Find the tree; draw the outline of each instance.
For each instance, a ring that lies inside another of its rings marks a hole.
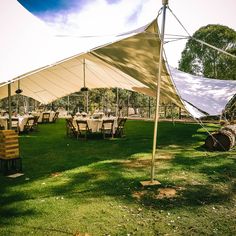
[[[208,25],[203,27],[202,27],[194,33],[193,38],[189,39],[182,54],[181,59],[179,63],[179,69],[186,72],[197,75],[201,75],[209,78],[213,78],[225,80],[236,80],[236,59],[223,53],[216,50],[200,43],[193,39],[194,38],[205,42],[218,48],[228,52],[236,56],[236,31],[226,26],[218,25]]]

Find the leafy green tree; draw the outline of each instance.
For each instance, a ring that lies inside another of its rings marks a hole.
[[[236,80],[236,60],[235,58],[218,51],[210,47],[200,43],[193,39],[194,38],[205,42],[216,47],[232,54],[236,56],[236,31],[226,26],[218,25],[209,25],[202,27],[194,33],[193,38],[189,39],[183,52],[181,59],[179,63],[179,69],[186,72],[197,75],[202,75],[209,78],[213,78],[225,80]]]
[[[149,97],[143,94],[128,90],[119,88],[118,91],[118,109],[125,117],[128,113],[129,108],[133,108],[135,113],[143,116],[144,117],[148,117],[152,114],[154,114],[155,103],[155,99]],[[91,114],[98,110],[108,113],[116,114],[117,104],[117,88],[99,88],[97,89],[92,89],[88,91],[88,109]],[[46,105],[44,104],[40,104],[46,109],[53,110],[55,111],[59,108],[63,108],[73,114],[79,112],[85,111],[86,107],[86,93],[79,91],[58,99]],[[28,102],[28,107],[30,112],[31,111],[38,107],[40,103],[33,99],[21,95],[17,96],[15,94],[12,98],[12,109],[13,111],[17,110],[18,103],[20,108],[21,113],[25,111]],[[0,100],[0,109],[7,110],[8,108],[8,98],[3,98],[5,99]]]

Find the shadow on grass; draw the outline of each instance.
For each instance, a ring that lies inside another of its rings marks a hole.
[[[110,196],[123,201],[127,204],[134,202],[144,206],[165,210],[177,208],[201,206],[221,203],[230,200],[235,189],[235,183],[229,184],[227,188],[218,188],[210,183],[208,184],[189,184],[175,185],[170,181],[162,180],[162,185],[157,187],[142,188],[139,181],[143,180],[141,175],[131,177],[127,177],[127,172],[131,171],[129,170],[122,169],[123,163],[117,162],[111,162],[109,163],[97,163],[89,167],[85,172],[75,173],[70,175],[70,181],[63,185],[52,187],[51,190],[53,196],[64,196],[76,201],[79,199],[80,204],[89,204],[90,200],[95,198],[99,198],[103,196]],[[166,197],[160,197],[159,193],[162,188],[171,188],[176,190],[176,194],[170,198]],[[214,170],[216,176],[220,174]],[[216,183],[221,183],[218,178]],[[166,170],[166,175],[168,174],[168,170]],[[223,181],[224,185],[226,183],[224,179]],[[144,173],[140,170],[143,175]]]
[[[0,202],[3,207],[3,216],[8,215],[12,216],[15,209],[11,209],[9,215],[8,206],[12,203],[32,199],[45,198],[62,195],[75,200],[79,198],[82,203],[89,203],[90,199],[105,196],[110,196],[118,198],[127,203],[135,202],[156,208],[164,209],[173,208],[180,208],[186,206],[195,206],[223,202],[231,198],[231,189],[225,190],[212,188],[211,184],[194,185],[196,184],[183,184],[180,189],[169,181],[162,179],[162,187],[171,187],[177,190],[177,195],[173,198],[158,198],[159,188],[142,189],[140,185],[140,181],[147,177],[146,173],[149,172],[149,162],[139,168],[126,167],[123,162],[127,160],[132,160],[135,154],[144,153],[151,153],[152,145],[153,122],[133,121],[128,121],[126,129],[126,139],[102,140],[92,140],[84,141],[72,139],[65,136],[65,122],[60,119],[58,123],[51,125],[43,125],[39,127],[39,131],[30,135],[24,135],[20,136],[21,151],[25,176],[30,178],[29,184],[32,186],[26,193],[21,189],[21,185],[26,186],[27,184],[24,177],[15,180],[11,180],[4,178],[0,178],[1,189],[2,197]],[[231,182],[231,178],[235,178],[235,169],[229,164],[214,166],[206,166],[218,159],[225,159],[225,154],[219,157],[209,158],[191,156],[187,156],[185,149],[194,150],[188,147],[194,145],[203,139],[204,135],[195,135],[200,125],[172,124],[164,122],[159,124],[158,143],[162,149],[167,145],[176,147],[179,149],[184,148],[174,158],[168,161],[171,167],[162,170],[158,173],[168,176],[170,172],[178,168],[189,170],[209,175],[211,183]],[[45,179],[53,183],[42,190],[38,190],[34,183]],[[51,174],[56,172],[61,174],[56,177],[52,177]],[[229,179],[221,177],[227,173],[232,173],[226,177]],[[64,182],[56,181],[66,177]],[[135,197],[134,193],[138,193],[139,198]],[[16,207],[15,212],[21,212]],[[32,215],[37,213],[28,211]],[[51,180],[55,180],[55,185]],[[232,184],[232,189],[236,186]],[[17,218],[21,214],[16,214]],[[16,188],[15,191],[10,190]]]

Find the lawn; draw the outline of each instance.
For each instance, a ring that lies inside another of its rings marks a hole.
[[[163,122],[159,123],[157,160],[156,161],[156,179],[161,182],[161,186],[142,187],[139,181],[150,180],[150,163],[152,148],[153,122],[147,121],[126,121],[126,138],[109,140],[95,139],[86,141],[70,138],[65,135],[65,120],[59,120],[56,124],[39,125],[38,132],[20,135],[20,150],[23,161],[23,169],[24,175],[14,180],[0,175],[0,235],[91,235],[199,235],[236,235],[236,151],[224,152],[206,152],[202,147],[206,134],[206,130],[196,124],[173,123]],[[209,132],[217,129],[217,125],[206,125]]]

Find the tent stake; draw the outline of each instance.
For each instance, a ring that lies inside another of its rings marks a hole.
[[[143,181],[141,182],[142,186],[156,185],[160,185],[162,183],[158,182],[160,181],[154,180],[155,172],[155,161],[156,149],[157,137],[157,133],[159,117],[159,112],[160,96],[161,80],[162,70],[163,50],[164,39],[165,25],[166,11],[166,7],[168,4],[168,0],[162,0],[163,7],[163,11],[162,26],[160,38],[161,42],[160,49],[159,61],[158,76],[157,86],[156,93],[156,100],[155,119],[154,127],[153,144],[152,156],[151,165],[151,180],[149,181]]]

